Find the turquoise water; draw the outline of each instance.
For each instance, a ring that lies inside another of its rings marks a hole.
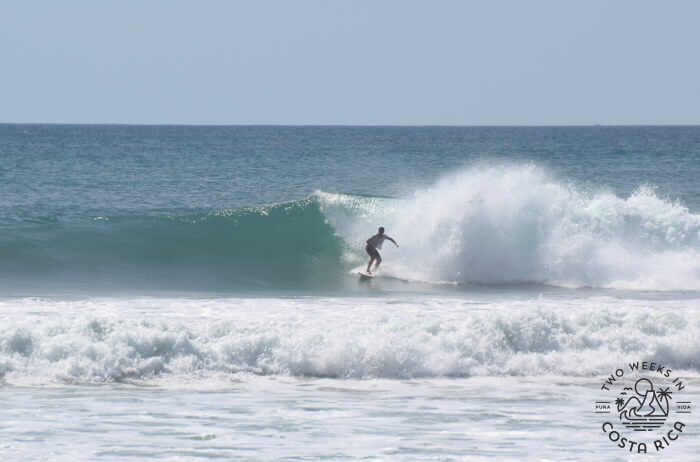
[[[636,360],[662,364],[683,379],[685,390],[673,389],[673,400],[697,403],[700,394],[700,127],[455,128],[451,127],[219,127],[0,125],[0,427],[3,433],[0,456],[8,460],[278,459],[489,460],[629,460],[630,454],[605,437],[593,403],[611,397],[601,393],[600,383],[618,368]],[[685,432],[662,454],[663,460],[691,460],[700,451],[700,417],[675,411],[671,417],[687,424]],[[363,241],[383,225],[401,248],[388,244],[381,250],[384,261],[374,280],[360,281],[355,273],[367,263]]]

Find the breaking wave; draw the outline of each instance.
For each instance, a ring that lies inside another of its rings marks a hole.
[[[385,271],[408,280],[498,283],[528,282],[578,287],[584,286],[656,290],[700,290],[700,215],[694,214],[681,204],[658,197],[651,187],[644,186],[625,199],[606,191],[586,191],[550,178],[543,170],[532,166],[467,170],[445,178],[430,189],[417,192],[412,198],[402,201],[318,193],[319,202],[327,221],[346,243],[359,248],[369,231],[381,224],[401,243],[400,252],[387,245],[391,255]]]
[[[234,210],[197,213],[181,216],[124,216],[98,217],[75,224],[52,220],[9,232],[0,238],[0,279],[16,284],[17,280],[59,280],[68,285],[78,280],[88,285],[104,283],[162,288],[201,289],[241,287],[334,289],[347,282],[349,271],[365,262],[364,240],[382,225],[401,245],[399,251],[387,245],[383,274],[411,281],[469,283],[529,283],[581,287],[597,287],[654,290],[700,290],[700,215],[691,213],[683,204],[659,197],[651,187],[643,186],[625,199],[607,191],[591,191],[554,178],[536,166],[477,167],[447,176],[432,187],[405,198],[382,198],[323,192],[292,202]]]

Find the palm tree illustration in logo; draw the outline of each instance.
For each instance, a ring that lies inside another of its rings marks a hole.
[[[656,390],[652,382],[646,378],[642,378],[636,381],[634,388],[627,387],[621,392],[621,396],[617,398],[615,402],[623,425],[636,431],[650,431],[663,425],[668,417],[669,409],[669,399],[672,393],[668,388]],[[629,391],[634,391],[634,395],[629,397],[625,400],[622,395],[627,395]]]

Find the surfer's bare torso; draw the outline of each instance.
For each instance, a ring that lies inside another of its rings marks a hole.
[[[384,234],[375,234],[367,240],[367,244],[377,249],[381,249],[382,247],[383,242],[388,239],[394,241],[388,235]]]

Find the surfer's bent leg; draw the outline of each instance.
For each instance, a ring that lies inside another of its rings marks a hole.
[[[369,244],[367,244],[366,248],[366,252],[369,254],[370,258],[367,268],[367,273],[371,274],[371,273],[370,269],[372,264],[375,260],[380,261],[381,261],[381,259],[378,252],[374,247]],[[375,270],[377,265],[378,267],[378,262],[375,268]]]

